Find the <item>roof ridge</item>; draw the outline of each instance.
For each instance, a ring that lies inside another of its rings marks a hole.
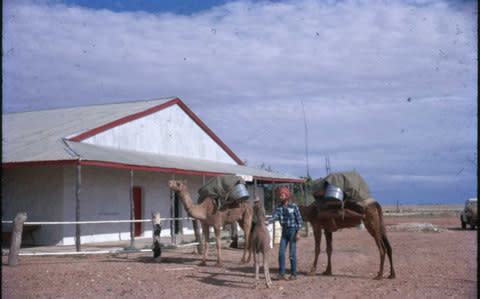
[[[27,113],[44,112],[49,111],[64,110],[78,108],[82,108],[99,106],[116,105],[128,104],[146,102],[150,102],[165,101],[172,100],[178,98],[177,96],[173,96],[169,97],[160,98],[146,99],[142,99],[126,101],[122,102],[104,103],[86,105],[82,105],[65,107],[60,107],[48,109],[43,109],[26,111],[18,112],[6,113],[2,113],[3,116],[9,115]]]

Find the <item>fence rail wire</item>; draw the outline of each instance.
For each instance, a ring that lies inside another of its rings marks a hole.
[[[153,220],[151,219],[138,219],[136,220],[106,220],[84,221],[62,221],[40,222],[25,222],[24,225],[57,225],[78,224],[96,224],[119,223],[135,223],[150,222]],[[194,218],[187,217],[183,217],[181,218],[160,218],[160,221],[183,220],[194,220]],[[13,221],[2,221],[2,224],[13,224]]]

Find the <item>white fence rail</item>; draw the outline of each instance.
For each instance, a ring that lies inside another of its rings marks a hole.
[[[84,221],[61,221],[39,222],[25,222],[24,225],[57,225],[78,224],[95,224],[118,223],[137,223],[150,222],[153,220],[149,219],[138,219],[136,220],[106,220]],[[186,217],[182,217],[184,218],[160,218],[160,221],[183,220],[194,220],[194,218]],[[3,221],[2,219],[2,224],[13,224],[13,221]]]
[[[21,224],[21,226],[32,226],[55,225],[66,225],[89,224],[105,224],[128,223],[141,223],[152,222],[152,219],[136,219],[134,220],[100,220],[78,221],[32,221],[28,222],[26,221]],[[71,251],[56,250],[52,252],[18,252],[19,247],[14,255],[27,256],[58,255],[94,254],[113,253],[118,253],[123,251],[121,250],[106,250],[86,251],[78,250],[73,252]],[[193,242],[185,244],[176,244],[176,239],[172,232],[172,244],[175,244],[176,247],[181,247],[198,245],[198,242]],[[171,218],[160,218],[160,221],[190,220],[195,220],[194,218],[188,217],[179,217],[175,218],[173,217]],[[12,220],[1,220],[2,225],[6,224],[10,224],[15,225],[15,222]],[[144,252],[148,252],[152,249],[138,249],[135,251]],[[3,249],[2,254],[6,253]],[[14,234],[13,230],[11,234]]]

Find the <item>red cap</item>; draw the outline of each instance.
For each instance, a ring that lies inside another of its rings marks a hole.
[[[290,192],[288,188],[284,187],[280,187],[279,191],[279,195],[281,195],[283,193],[288,197],[286,198],[290,197]]]

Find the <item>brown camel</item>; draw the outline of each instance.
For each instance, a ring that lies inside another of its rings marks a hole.
[[[249,236],[253,212],[252,207],[244,201],[230,205],[224,206],[219,209],[211,198],[207,197],[199,204],[194,203],[185,180],[170,180],[168,183],[170,189],[177,193],[187,212],[192,217],[198,219],[201,223],[205,241],[202,261],[200,265],[206,265],[206,258],[209,245],[209,227],[213,226],[216,238],[217,258],[216,266],[222,266],[221,251],[220,229],[224,225],[238,222],[245,233],[245,246],[243,255],[240,263],[242,264],[250,262],[250,253],[247,258]]]
[[[260,265],[259,262],[259,253],[263,254],[262,255],[264,272],[266,283],[267,288],[270,288],[272,284],[269,272],[268,257],[268,253],[270,249],[270,238],[265,222],[265,216],[263,207],[260,204],[258,197],[254,201],[255,203],[253,209],[253,215],[254,221],[252,225],[252,231],[250,235],[249,244],[250,251],[253,255],[254,260],[255,276],[255,288],[258,288],[259,272]]]
[[[383,277],[383,273],[385,257],[386,252],[390,263],[390,279],[396,278],[392,260],[392,249],[388,240],[383,220],[383,215],[381,207],[376,201],[373,201],[364,208],[364,213],[357,207],[350,207],[344,210],[344,214],[339,210],[335,211],[317,210],[314,204],[307,206],[299,206],[300,211],[303,219],[310,222],[313,228],[315,241],[315,256],[313,264],[308,275],[315,275],[318,258],[320,252],[321,230],[323,228],[325,232],[327,245],[326,249],[327,253],[328,261],[327,267],[323,275],[332,275],[331,259],[332,251],[332,235],[336,228],[351,228],[360,224],[362,219],[367,230],[374,239],[378,248],[380,255],[380,266],[378,274],[373,278],[380,281]],[[332,219],[335,219],[336,227],[331,226]]]

